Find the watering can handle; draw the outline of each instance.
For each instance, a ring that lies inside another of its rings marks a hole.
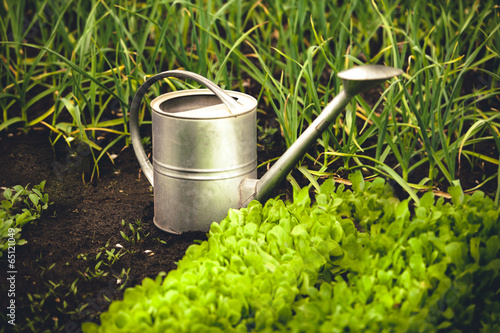
[[[153,168],[151,163],[145,152],[141,142],[138,123],[138,112],[143,98],[147,91],[153,84],[162,79],[170,77],[173,77],[185,79],[191,79],[203,85],[213,92],[228,108],[231,113],[236,112],[241,106],[236,100],[231,97],[218,86],[203,76],[191,72],[179,70],[170,70],[154,75],[142,84],[137,91],[132,101],[130,108],[130,121],[129,119],[130,134],[134,150],[140,165],[146,177],[152,186],[154,187],[153,173]]]

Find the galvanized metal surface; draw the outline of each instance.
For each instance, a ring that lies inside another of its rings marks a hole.
[[[131,106],[130,127],[133,146],[143,171],[154,188],[154,222],[160,229],[173,233],[198,230],[207,232],[212,221],[221,221],[227,214],[229,208],[238,206],[239,201],[238,188],[243,179],[256,177],[257,156],[256,147],[256,111],[257,101],[251,96],[237,92],[226,92],[199,75],[182,71],[171,71],[152,76],[138,91]],[[169,76],[193,79],[211,89],[188,90],[164,94],[154,99],[151,103],[153,114],[153,164],[149,161],[140,141],[137,119],[140,103],[145,93],[152,83]]]
[[[334,99],[302,134],[287,150],[278,160],[255,185],[254,192],[248,197],[244,197],[248,193],[242,193],[240,206],[244,207],[252,200],[256,200],[263,201],[267,200],[277,185],[283,181],[296,164],[304,155],[309,148],[319,137],[328,126],[335,120],[338,115],[349,102],[352,97],[342,91]]]
[[[171,77],[187,79],[191,79],[203,85],[212,91],[227,107],[231,111],[236,113],[240,109],[241,105],[227,94],[215,84],[201,75],[181,70],[171,70],[154,75],[142,84],[137,91],[130,106],[130,114],[129,123],[131,139],[135,152],[144,174],[150,183],[154,186],[153,168],[140,142],[140,138],[138,120],[139,108],[148,89],[155,83],[160,80]]]
[[[147,178],[154,187],[155,223],[161,229],[175,233],[198,230],[207,231],[212,222],[222,220],[230,208],[244,207],[253,199],[263,201],[269,198],[273,190],[286,176],[311,145],[315,142],[326,128],[331,125],[353,96],[403,72],[399,69],[376,65],[367,65],[341,72],[337,75],[343,79],[344,90],[339,93],[295,142],[260,180],[256,180],[256,99],[240,92],[224,91],[200,75],[183,71],[169,71],[153,76],[139,88],[131,105],[130,128],[132,143],[140,164]],[[159,80],[170,76],[192,79],[210,88],[168,93],[158,97],[151,102],[153,113],[153,166],[149,161],[140,141],[138,123],[138,108],[148,88]]]
[[[276,186],[283,181],[296,164],[304,155],[308,149],[321,135],[324,130],[334,122],[340,113],[355,95],[380,83],[394,76],[398,76],[403,72],[399,69],[378,65],[366,65],[357,67],[338,73],[338,76],[343,79],[343,83],[344,89],[331,101],[314,121],[288,149],[260,180],[256,181],[250,180],[245,180],[241,187],[241,198],[240,207],[246,206],[250,201],[255,199],[261,201],[267,200]]]
[[[250,96],[235,92],[227,92],[241,103],[240,109],[230,114],[220,101],[217,96],[207,90],[190,90],[165,94],[152,101],[153,115],[153,140],[154,196],[155,224],[163,230],[179,233],[192,230],[207,231],[212,221],[220,221],[226,217],[229,208],[238,206],[238,188],[243,179],[256,177],[257,156],[256,149],[256,101]],[[182,100],[180,107],[176,107],[176,100]],[[206,114],[213,114],[216,118],[207,118]],[[185,108],[190,111],[181,111]]]
[[[399,76],[403,73],[401,69],[379,65],[363,65],[346,70],[338,73],[337,76],[343,80],[343,88],[346,93],[353,96],[373,87],[393,77]]]

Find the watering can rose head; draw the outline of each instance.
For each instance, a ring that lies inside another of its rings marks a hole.
[[[337,75],[343,79],[344,88],[325,108],[315,120],[261,179],[257,179],[257,159],[256,112],[257,102],[253,97],[239,92],[223,90],[207,79],[197,74],[178,70],[164,72],[153,76],[140,86],[132,102],[130,114],[130,131],[133,147],[143,172],[154,188],[154,222],[160,229],[174,233],[189,231],[208,231],[212,222],[223,220],[230,208],[244,207],[253,199],[261,201],[268,199],[277,185],[282,181],[308,149],[333,121],[355,95],[401,73],[399,69],[376,65],[366,65],[341,72]],[[153,163],[150,162],[142,146],[139,134],[138,111],[144,95],[152,84],[166,77],[174,77],[194,80],[207,88],[166,93],[151,101],[153,134]]]

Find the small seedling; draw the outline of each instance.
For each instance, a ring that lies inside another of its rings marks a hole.
[[[162,244],[167,245],[167,241],[163,240],[158,237],[154,239],[156,240]]]
[[[134,277],[130,277],[130,269],[129,267],[126,271],[123,267],[119,275],[113,274],[113,277],[116,278],[117,289],[119,290],[123,290],[128,284],[129,280]]]
[[[88,281],[90,281],[96,278],[104,277],[109,275],[109,273],[101,269],[100,268],[100,267],[103,263],[103,261],[99,261],[94,267],[93,271],[88,266],[85,271],[86,272],[77,271]]]
[[[142,237],[148,237],[149,233],[144,234],[142,231],[143,231],[143,224],[141,220],[140,219],[133,223],[128,223],[129,228],[131,232],[131,235],[127,235],[124,231],[120,231],[120,235],[121,235],[123,239],[132,244],[136,244],[140,242]],[[121,223],[123,227],[127,223],[123,219]],[[142,236],[141,235],[142,232]]]
[[[265,126],[261,126],[257,124],[258,134],[259,132],[258,140],[264,147],[266,150],[270,150],[272,147],[274,143],[273,137],[275,133],[276,133],[278,129],[273,127]]]
[[[69,296],[71,294],[76,295],[77,293],[78,288],[77,287],[77,283],[79,279],[80,278],[76,278],[72,283],[70,287],[70,291],[69,292],[65,294],[65,297]]]
[[[110,266],[114,264],[118,259],[122,257],[125,253],[122,252],[122,248],[118,251],[114,248],[110,250],[105,250],[106,252],[108,262],[107,265]]]
[[[40,266],[39,266],[42,270],[41,275],[39,276],[43,276],[45,272],[50,270],[53,269],[56,264],[57,263],[53,263],[52,265],[47,268]]]

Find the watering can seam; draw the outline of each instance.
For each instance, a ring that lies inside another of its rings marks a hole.
[[[227,179],[238,177],[249,173],[255,170],[257,166],[257,161],[255,158],[254,160],[242,165],[231,168],[209,169],[189,169],[176,167],[154,160],[155,170],[162,175],[174,178],[181,179],[204,180]]]

